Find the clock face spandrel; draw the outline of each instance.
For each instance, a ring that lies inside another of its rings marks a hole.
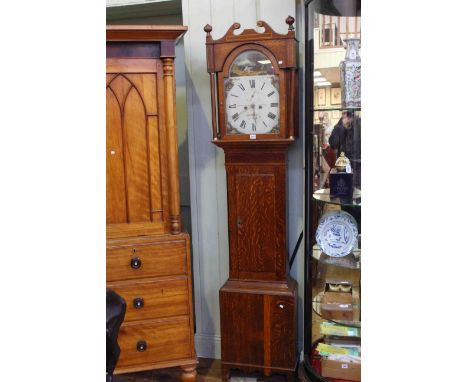
[[[229,74],[224,83],[225,93],[226,126],[228,134],[278,134],[280,127],[280,104],[278,76],[275,74],[270,60],[263,53],[253,50],[242,52],[232,63]]]

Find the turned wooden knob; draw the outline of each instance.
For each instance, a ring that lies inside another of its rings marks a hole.
[[[147,347],[147,345],[146,341],[142,340],[141,340],[137,342],[136,347],[136,348],[138,352],[142,352],[146,351]]]
[[[130,262],[130,266],[134,269],[139,269],[141,267],[142,263],[139,257],[133,257]]]
[[[286,19],[286,22],[289,26],[288,30],[294,30],[293,24],[295,21],[294,17],[293,17],[289,15]]]
[[[210,35],[210,33],[212,30],[212,26],[208,24],[206,24],[204,28],[204,31],[208,34],[206,35]]]
[[[139,309],[143,308],[144,304],[144,299],[140,297],[138,297],[133,300],[133,304],[135,309]]]

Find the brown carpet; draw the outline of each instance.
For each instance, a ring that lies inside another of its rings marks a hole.
[[[179,368],[170,368],[166,369],[163,369],[147,371],[135,373],[116,375],[114,381],[117,382],[179,382],[181,373]],[[197,382],[208,382],[221,381],[221,364],[220,360],[203,358],[199,358],[199,364],[197,369],[198,373],[197,378]],[[276,375],[266,378],[257,374],[245,374],[238,371],[232,371],[231,377],[258,377],[257,381],[282,382],[286,381],[285,377],[281,375]]]

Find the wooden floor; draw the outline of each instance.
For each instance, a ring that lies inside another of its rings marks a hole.
[[[136,373],[116,375],[114,381],[115,382],[180,382],[180,368],[169,368]],[[197,382],[206,381],[212,382],[217,381],[221,381],[221,364],[220,360],[209,359],[205,358],[199,358],[199,365],[197,369],[198,373]],[[276,375],[266,378],[257,374],[246,374],[233,370],[231,374],[231,380],[239,382],[254,382],[255,380],[273,382],[283,382],[287,380],[283,375]]]

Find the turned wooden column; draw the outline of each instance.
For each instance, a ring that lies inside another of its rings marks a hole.
[[[178,165],[178,148],[177,139],[176,120],[175,97],[174,62],[174,57],[163,58],[163,70],[165,101],[165,109],[167,133],[168,161],[169,193],[170,193],[169,210],[170,231],[173,235],[181,232],[180,213],[180,199],[179,188]]]

